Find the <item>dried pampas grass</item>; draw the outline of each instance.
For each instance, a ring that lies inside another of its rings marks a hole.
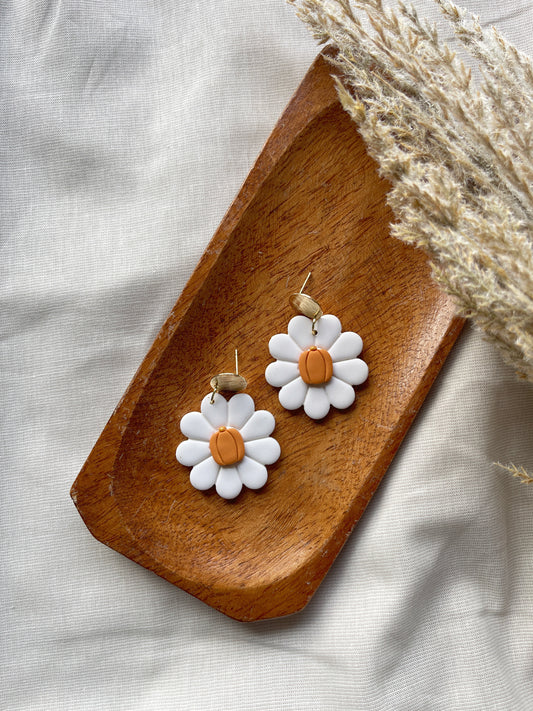
[[[502,469],[512,474],[515,478],[519,479],[521,483],[529,484],[533,484],[533,477],[521,466],[517,466],[513,464],[507,465],[502,464],[498,462],[496,465]]]
[[[335,61],[345,78],[337,85],[342,104],[356,122],[369,151],[392,186],[388,199],[398,220],[391,228],[397,238],[425,249],[431,258],[436,279],[456,301],[460,312],[473,320],[499,348],[518,374],[533,383],[533,63],[492,29],[486,34],[475,17],[443,0],[435,0],[466,50],[479,66],[482,81],[476,86],[470,71],[449,47],[439,40],[435,27],[420,19],[415,10],[398,1],[397,11],[385,8],[381,0],[289,0],[320,42],[329,42],[339,50]],[[364,10],[369,22],[363,22],[353,10]]]

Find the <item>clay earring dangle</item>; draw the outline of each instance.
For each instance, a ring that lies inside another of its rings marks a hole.
[[[191,467],[190,480],[193,487],[203,491],[215,486],[217,492],[223,499],[234,499],[241,492],[243,485],[251,489],[259,489],[265,485],[268,477],[266,466],[277,461],[280,455],[280,445],[271,435],[275,426],[275,418],[268,410],[255,410],[254,400],[247,394],[240,392],[246,388],[247,382],[238,370],[238,354],[235,350],[235,373],[220,373],[210,380],[212,391],[202,399],[199,412],[190,412],[184,415],[180,422],[180,430],[187,439],[179,444],[176,451],[176,458],[181,464]],[[227,401],[221,391],[238,392]]]
[[[279,396],[280,405],[289,410],[295,410],[303,405],[305,413],[312,419],[321,419],[327,415],[331,406],[341,409],[347,408],[354,402],[355,394],[353,386],[362,384],[368,378],[368,365],[358,357],[364,345],[359,334],[351,331],[342,332],[341,321],[334,315],[328,314],[324,315],[318,302],[303,291],[310,277],[309,273],[300,291],[289,298],[290,305],[300,314],[291,319],[288,325],[288,333],[276,334],[269,341],[270,355],[277,360],[268,365],[265,372],[266,382],[275,387],[280,387]]]

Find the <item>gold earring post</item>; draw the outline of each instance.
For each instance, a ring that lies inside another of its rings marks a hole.
[[[311,272],[309,272],[299,292],[301,294],[302,294],[305,287],[311,276]]]

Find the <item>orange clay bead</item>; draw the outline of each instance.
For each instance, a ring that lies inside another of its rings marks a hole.
[[[244,456],[244,441],[239,431],[233,428],[221,427],[210,436],[209,447],[214,460],[218,464],[222,466],[227,466],[235,464],[242,460]]]
[[[328,382],[331,378],[333,373],[333,366],[332,359],[328,351],[314,346],[312,346],[301,353],[298,364],[300,374],[304,382],[309,385],[321,385]]]

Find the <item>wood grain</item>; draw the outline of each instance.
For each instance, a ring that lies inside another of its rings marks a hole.
[[[106,426],[72,488],[72,496],[88,528],[97,539],[237,620],[259,620],[297,612],[308,602],[370,500],[462,326],[449,299],[432,282],[425,254],[389,237],[390,212],[384,201],[389,186],[380,180],[355,127],[338,102],[331,77],[332,67],[319,55],[283,115],[132,382]],[[273,411],[277,422],[275,433],[283,452],[278,462],[269,468],[269,482],[260,492],[246,490],[233,502],[191,488],[188,469],[175,461],[175,448],[182,439],[178,423],[185,412],[198,409],[213,374],[232,369],[234,347],[239,348],[239,365],[258,408]],[[306,291],[319,301],[325,313],[336,313],[345,329],[359,332],[365,344],[363,355],[371,370],[367,384],[358,389],[356,403],[346,412],[332,411],[322,422],[311,421],[302,411],[287,412],[278,404],[277,391],[265,382],[269,337],[285,330],[293,313],[288,300],[310,269],[314,273]]]

